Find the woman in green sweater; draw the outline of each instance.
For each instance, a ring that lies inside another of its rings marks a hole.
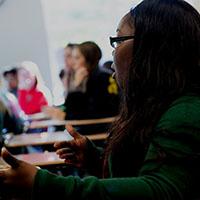
[[[118,200],[139,200],[143,199],[166,200],[192,200],[200,198],[199,184],[200,172],[200,73],[200,15],[192,6],[181,0],[145,0],[123,17],[117,29],[117,37],[110,38],[113,47],[114,65],[117,80],[123,92],[122,99],[121,113],[119,118],[113,126],[104,152],[97,148],[86,138],[80,135],[71,128],[67,129],[74,137],[74,141],[55,144],[58,154],[68,162],[91,169],[96,169],[102,166],[102,175],[100,179],[94,176],[84,178],[56,176],[44,170],[39,170],[30,164],[17,160],[3,148],[2,155],[5,161],[10,164],[11,168],[0,172],[0,176],[4,186],[9,189],[16,189],[20,192],[29,192],[31,199],[41,199]]]

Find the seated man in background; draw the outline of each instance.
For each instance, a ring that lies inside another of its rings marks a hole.
[[[7,87],[8,91],[15,95],[17,98],[18,92],[18,81],[17,68],[14,67],[9,70],[4,71],[3,76],[7,84]]]

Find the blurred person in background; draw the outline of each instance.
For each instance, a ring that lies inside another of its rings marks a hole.
[[[17,134],[22,133],[25,129],[26,127],[27,117],[20,107],[17,99],[13,94],[6,90],[3,86],[1,79],[0,80],[0,114],[1,122],[0,129],[0,133],[6,133],[11,132]]]
[[[74,63],[73,54],[72,56],[73,49],[79,44],[72,43],[68,43],[70,44],[67,44],[64,50],[64,57],[65,71],[70,71],[73,67]]]
[[[87,41],[82,43],[76,47],[73,51],[74,61],[74,74],[73,81],[70,82],[69,92],[65,103],[66,109],[67,119],[89,119],[107,117],[114,116],[118,114],[118,90],[116,82],[114,83],[116,87],[115,90],[109,90],[113,83],[110,82],[111,75],[102,71],[99,67],[99,62],[102,56],[101,50],[97,44],[91,41]]]
[[[73,73],[70,81],[68,87],[68,92],[66,100],[64,104],[64,109],[60,110],[56,108],[49,108],[45,110],[46,114],[54,118],[61,119],[67,119],[71,120],[76,119],[94,119],[108,117],[116,116],[118,113],[119,96],[118,95],[118,88],[116,83],[112,76],[99,68],[99,62],[102,56],[102,53],[98,45],[94,42],[88,41],[76,46],[73,50],[74,63],[73,68]],[[81,133],[87,132],[88,133],[92,131],[96,132],[96,128],[89,130],[87,126],[84,129],[82,125]],[[98,128],[99,131],[104,131],[104,128]]]
[[[18,91],[18,80],[17,69],[18,68],[14,67],[10,69],[9,69],[5,71],[4,70],[3,76],[6,82],[6,84],[8,91],[15,95],[17,98],[18,93],[17,95]]]
[[[53,89],[53,105],[56,106],[62,106],[60,105],[64,104],[65,98],[66,98],[67,84],[65,80],[66,80],[65,70],[63,68],[59,73],[59,81],[57,81],[54,88]]]
[[[64,97],[67,97],[67,95],[70,90],[70,85],[73,79],[75,71],[75,59],[73,55],[74,48],[75,49],[78,45],[79,44],[70,43],[65,47],[64,54],[64,61],[65,65],[64,72],[65,76],[62,77],[65,79],[61,79],[64,81],[65,92],[66,96]]]
[[[23,111],[27,114],[33,114],[41,112],[43,107],[52,104],[52,98],[51,94],[49,90],[46,86],[43,79],[38,67],[36,64],[30,61],[25,61],[21,63],[21,64],[18,71],[19,87],[18,96],[19,103]]]
[[[68,88],[69,86],[70,80],[73,74],[73,65],[74,63],[72,53],[73,50],[77,44],[69,43],[69,45],[68,43],[64,49],[64,57],[63,55],[64,63],[64,68],[60,70],[59,77],[61,81],[62,82],[58,82],[55,86],[53,90],[53,104],[56,106],[62,106],[64,103],[68,92]]]
[[[64,69],[62,69],[59,74],[59,77],[62,83],[62,85],[64,92],[63,91],[63,95],[66,99],[67,93],[67,83],[68,85],[67,81],[67,77],[66,73]]]
[[[7,117],[5,116],[9,116],[8,113],[8,112],[5,106],[1,100],[0,101],[0,148],[2,148],[4,142],[3,135],[5,132],[6,127],[5,122],[8,121]]]

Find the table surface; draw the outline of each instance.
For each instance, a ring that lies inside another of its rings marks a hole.
[[[46,128],[44,127],[57,126],[72,125],[89,125],[96,124],[111,123],[115,121],[116,117],[110,117],[108,118],[94,119],[78,120],[58,120],[52,119],[48,120],[36,121],[32,121],[30,124],[29,129]]]
[[[15,155],[16,158],[20,160],[24,161],[33,165],[42,167],[43,166],[57,165],[61,165],[64,164],[64,160],[59,158],[59,156],[54,152],[45,152],[43,153],[37,153],[25,154]],[[6,169],[10,167],[9,166],[1,157],[0,159],[0,170]]]
[[[54,152],[47,152],[43,153],[38,153],[26,154],[16,155],[15,157],[19,159],[20,160],[22,160],[29,163],[33,165],[42,167],[42,166],[59,165],[64,164],[64,160],[59,158],[59,156]]]
[[[70,134],[65,131],[63,132],[50,132],[36,133],[28,134],[14,135],[10,138],[6,140],[5,141],[5,146],[10,148],[28,146],[32,146],[49,145],[53,144],[56,142],[64,141],[68,141],[73,139]],[[91,140],[95,141],[96,140],[104,140],[107,138],[108,134],[106,133],[101,133],[97,134],[91,135],[86,136]]]

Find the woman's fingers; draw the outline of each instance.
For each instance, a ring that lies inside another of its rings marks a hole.
[[[57,142],[54,144],[54,148],[58,149],[65,148],[74,148],[75,145],[73,141],[64,141],[62,142]]]
[[[65,159],[74,160],[76,156],[75,152],[68,148],[62,148],[64,149],[60,149],[55,152],[59,155],[59,156],[61,159]]]
[[[1,155],[5,162],[8,164],[14,169],[19,167],[20,161],[10,154],[5,147],[3,147],[1,153]]]
[[[68,148],[63,148],[58,150],[57,149],[56,154],[60,155],[70,153],[74,153],[74,151]]]
[[[72,148],[72,149],[77,147],[78,146],[77,142],[78,140],[83,138],[83,136],[78,133],[71,125],[66,125],[66,128],[68,132],[73,138],[73,140],[69,141],[58,142],[54,144],[54,148],[59,149],[69,147],[67,148]]]
[[[72,160],[68,159],[64,159],[66,160],[64,161],[67,165],[71,165],[75,166],[75,164]]]
[[[65,159],[74,160],[76,158],[74,153],[70,153],[66,154],[63,154],[59,156],[61,159]]]
[[[76,140],[77,139],[81,138],[82,136],[70,125],[66,125],[65,127],[70,135]]]
[[[74,167],[81,168],[83,167],[82,163],[75,158],[73,159],[65,159],[65,163],[69,165],[73,165]]]

